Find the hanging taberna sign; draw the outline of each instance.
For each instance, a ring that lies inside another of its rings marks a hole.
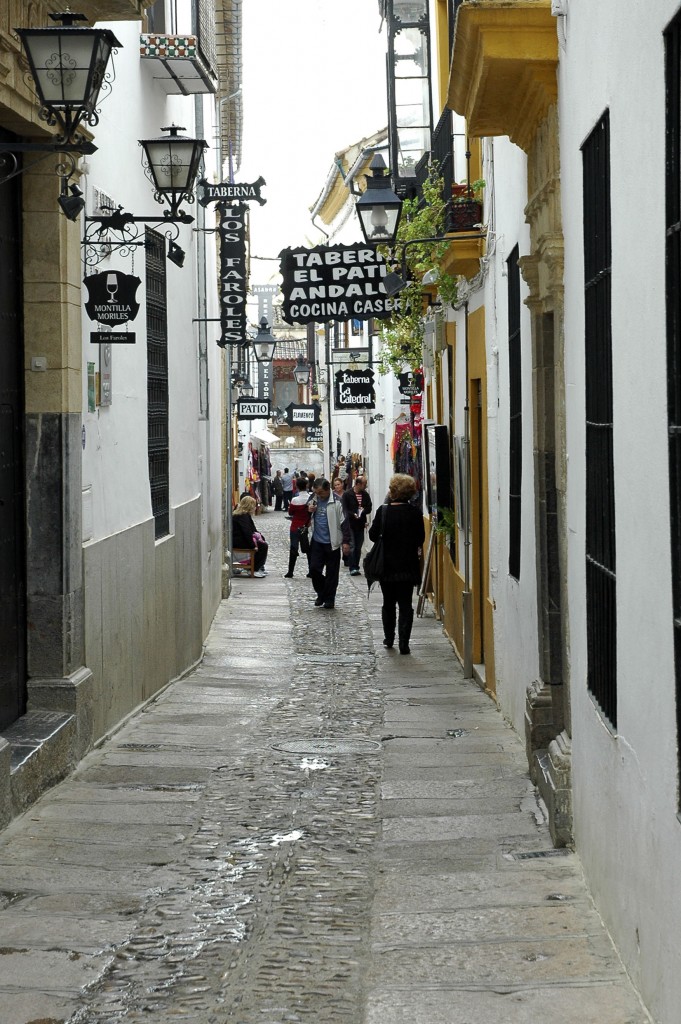
[[[375,405],[374,378],[374,371],[368,368],[352,370],[340,370],[335,375],[335,406],[337,410],[350,409],[373,409]]]
[[[309,249],[301,247],[283,250],[280,254],[280,270],[283,278],[282,289],[283,294],[282,317],[289,324],[319,322],[378,319],[386,318],[400,308],[400,296],[387,297],[382,283],[386,273],[386,266],[382,256],[373,248],[357,243],[353,245],[319,246]]]
[[[221,338],[218,344],[222,347],[246,342],[246,330],[247,326],[246,307],[248,284],[246,265],[246,217],[247,207],[243,204],[227,205],[219,204],[220,222],[218,231],[220,239],[220,291],[221,313]]]
[[[85,277],[83,282],[88,290],[88,300],[84,306],[90,319],[111,327],[134,320],[139,312],[139,304],[136,300],[136,291],[141,282],[139,277],[114,270],[102,272]]]

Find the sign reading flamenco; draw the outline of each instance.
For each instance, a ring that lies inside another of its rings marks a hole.
[[[387,318],[400,308],[400,296],[388,297],[382,283],[387,271],[383,257],[372,247],[357,243],[352,245],[319,246],[309,249],[302,247],[282,250],[280,254],[280,270],[283,278],[282,289],[283,294],[282,315],[288,324]]]
[[[368,368],[351,370],[340,370],[335,375],[335,406],[337,410],[346,409],[371,409],[375,408],[374,371]]]

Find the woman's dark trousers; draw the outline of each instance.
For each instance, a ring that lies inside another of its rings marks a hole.
[[[258,547],[255,552],[254,561],[254,569],[257,570],[264,566],[266,562],[268,551],[268,543],[260,541],[262,542],[258,542]]]
[[[406,582],[381,582],[380,585],[383,595],[382,617],[384,633],[387,640],[394,642],[397,618],[397,626],[399,646],[408,648],[414,614],[412,606],[413,584]],[[396,605],[399,610],[399,618],[396,613]]]

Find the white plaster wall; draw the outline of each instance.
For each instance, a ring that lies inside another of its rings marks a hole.
[[[517,244],[521,257],[530,251],[529,229],[523,212],[527,196],[527,163],[525,153],[504,137],[485,141],[483,176],[487,182],[485,218],[489,226],[488,245],[488,271],[484,288],[487,358],[487,381],[489,524],[491,591],[496,607],[494,614],[495,668],[497,695],[504,712],[520,735],[524,734],[525,695],[527,687],[538,675],[537,599],[534,482],[534,423],[531,324],[530,312],[524,302],[528,291],[521,274],[522,449],[522,484],[520,580],[509,575],[509,407],[508,294],[507,258]]]
[[[643,6],[636,0],[570,0],[565,49],[561,51],[559,83],[565,244],[565,333],[568,454],[568,541],[575,836],[589,882],[627,966],[658,1024],[677,1022],[681,994],[679,921],[681,896],[677,867],[681,853],[681,828],[677,815],[677,765],[672,640],[668,476],[667,468],[664,267],[664,80],[663,29],[678,7],[678,0],[660,0]],[[613,735],[587,692],[585,596],[584,348],[581,145],[607,107],[610,111],[611,134],[612,280],[614,392],[614,453],[617,554],[618,728]]]
[[[168,344],[171,537],[154,545],[145,557],[146,588],[156,586],[156,603],[175,601],[183,619],[177,628],[187,634],[168,670],[175,675],[195,660],[221,598],[222,537],[221,436],[223,393],[222,351],[217,347],[215,325],[207,325],[208,417],[201,411],[199,389],[199,333],[194,316],[218,317],[215,241],[213,234],[196,233],[198,206],[184,205],[197,219],[193,225],[180,225],[178,242],[187,254],[182,269],[167,261]],[[85,432],[83,460],[86,560],[92,566],[109,540],[127,549],[134,545],[141,523],[146,532],[151,516],[147,447],[147,370],[144,248],[137,248],[133,259],[114,254],[89,272],[116,269],[140,276],[138,317],[128,327],[138,335],[136,345],[112,346],[112,405],[88,412],[86,374],[83,379],[83,421]],[[152,186],[144,173],[138,139],[160,137],[162,127],[175,123],[192,135],[196,133],[194,97],[168,96],[154,80],[155,62],[139,59],[140,22],[108,24],[123,45],[115,57],[116,78],[110,96],[103,101],[96,136],[97,152],[90,158],[81,185],[87,200],[86,212],[93,213],[93,186],[103,190],[129,213],[162,218],[165,207],[155,203]],[[125,591],[117,574],[103,570],[86,593],[88,656],[93,665],[100,665],[104,678],[114,670],[106,664],[111,639],[105,627],[101,634],[95,620],[99,601],[117,609]],[[116,708],[130,709],[130,701],[111,675],[110,710],[99,712],[109,727]],[[215,136],[214,98],[208,94],[200,99],[203,109],[203,137],[211,144]],[[148,593],[137,587],[126,592],[133,622],[145,618]],[[99,370],[99,348],[89,343],[90,331],[96,328],[83,309],[83,362],[94,361]],[[199,309],[197,262],[205,245],[205,311]],[[154,638],[149,632],[139,648],[130,652],[142,665],[145,645],[154,648]],[[205,152],[206,177],[215,178],[215,149]],[[162,669],[152,675],[156,686],[168,681]],[[190,506],[194,511],[180,523],[181,510]],[[212,208],[206,211],[206,226],[212,226]],[[169,557],[166,549],[169,541],[177,556]],[[184,612],[182,593],[191,601]],[[179,8],[190,8],[189,0],[182,0]],[[192,549],[189,561],[180,552]]]

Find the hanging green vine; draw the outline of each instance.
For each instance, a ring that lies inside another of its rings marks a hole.
[[[416,371],[422,364],[422,344],[424,329],[422,311],[422,277],[429,271],[435,272],[439,294],[444,306],[457,300],[457,279],[444,271],[442,265],[449,248],[449,241],[433,243],[416,243],[408,245],[403,251],[409,274],[409,284],[399,293],[400,309],[381,325],[383,342],[378,365],[379,373],[401,372],[405,366]],[[420,197],[404,201],[395,249],[399,253],[404,244],[413,240],[441,235],[444,231],[446,208],[443,178],[436,165],[432,163]],[[380,251],[386,260],[390,261],[390,250],[383,246]]]

